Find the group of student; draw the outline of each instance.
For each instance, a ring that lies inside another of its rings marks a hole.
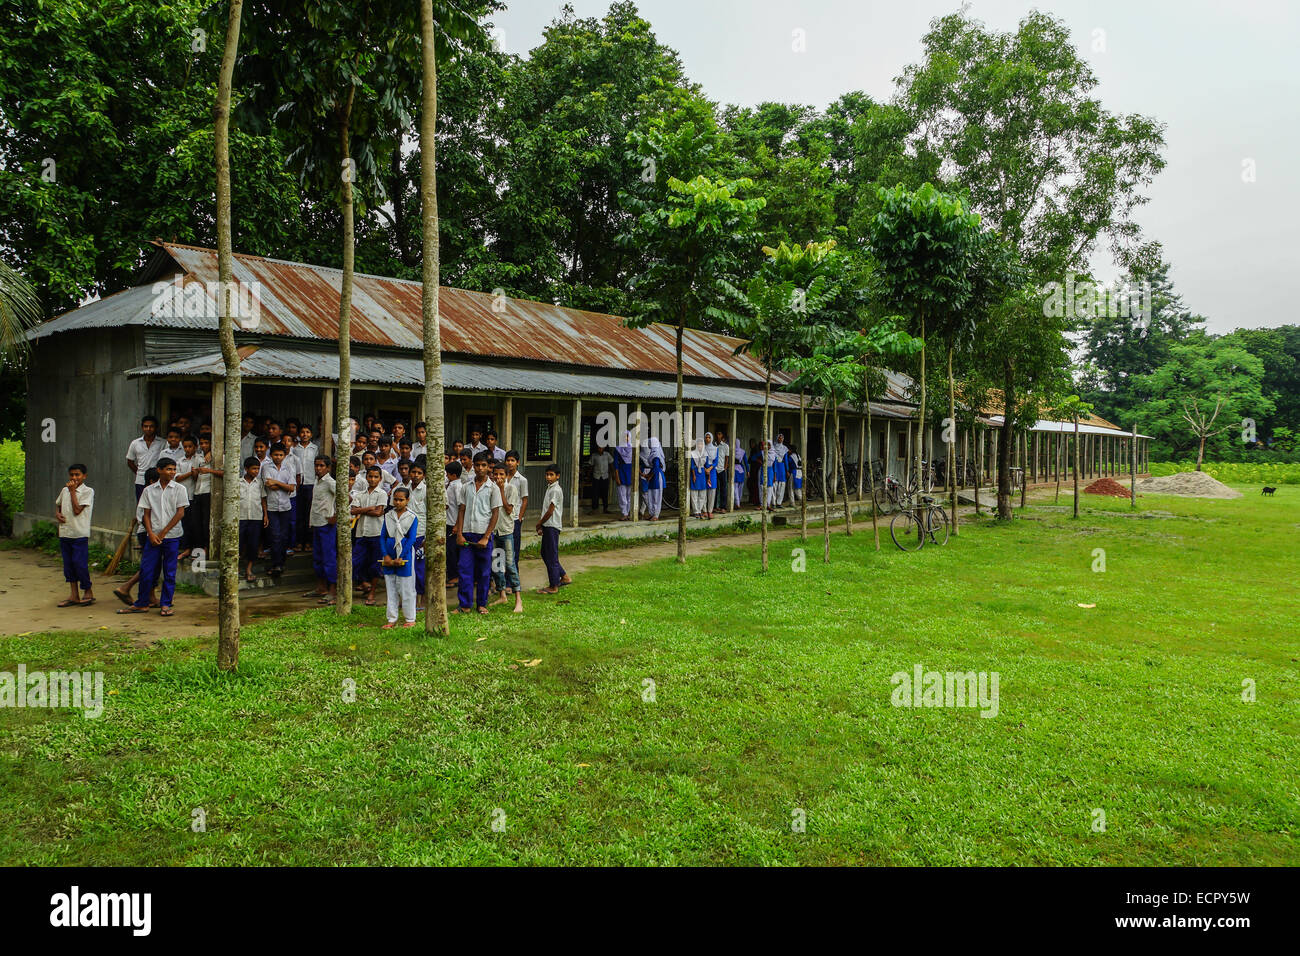
[[[803,494],[803,467],[797,452],[784,444],[784,434],[778,434],[776,442],[752,440],[748,452],[737,443],[732,467],[732,507],[740,509],[748,491],[749,503],[755,508],[773,510],[787,503],[798,504]],[[711,519],[715,513],[727,513],[725,477],[731,452],[725,432],[719,428],[716,437],[709,431],[696,441],[688,456],[690,517]],[[591,512],[609,513],[609,481],[614,480],[616,499],[622,521],[632,520],[633,471],[637,459],[630,432],[626,431],[612,456],[606,446],[598,446],[592,455]],[[640,513],[652,522],[660,519],[666,477],[666,459],[659,439],[653,436],[639,443],[639,491],[642,497]]]
[[[254,583],[253,563],[264,558],[269,576],[282,574],[287,557],[298,549],[311,554],[317,589],[306,594],[327,605],[338,593],[335,459],[319,453],[309,424],[248,415],[243,419],[239,488],[239,553],[244,579]],[[410,439],[402,422],[386,433],[383,422],[368,414],[351,438],[348,498],[354,586],[372,606],[381,580],[385,581],[388,627],[413,625],[425,587],[424,547],[427,517],[427,430],[421,422]],[[205,558],[210,526],[212,477],[224,475],[214,464],[210,424],[191,434],[188,416],[169,422],[165,439],[159,436],[159,419],[148,414],[141,419],[141,435],[130,443],[125,461],[133,474],[141,561],[138,573],[112,593],[126,605],[118,614],[146,613],[152,606],[171,617],[178,562],[186,557]],[[499,448],[495,432],[472,432],[469,443],[458,440],[444,453],[443,476],[446,501],[447,586],[457,588],[458,612],[486,612],[492,591],[497,605],[512,600],[516,614],[523,611],[518,559],[530,492],[516,452]],[[61,607],[95,603],[87,562],[94,496],[85,464],[74,463],[54,505],[68,594]],[[564,506],[558,465],[549,465],[537,527],[549,583],[538,591],[551,594],[572,582],[558,560]]]

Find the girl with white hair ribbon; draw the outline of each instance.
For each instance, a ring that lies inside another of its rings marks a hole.
[[[703,439],[697,439],[694,448],[689,455],[690,481],[690,504],[692,517],[702,517],[704,510],[707,486],[706,463]]]
[[[704,515],[705,519],[711,519],[713,510],[715,506],[718,483],[718,475],[719,461],[718,448],[713,442],[713,436],[711,432],[706,432],[704,436],[704,449],[706,484]]]
[[[614,476],[617,484],[617,494],[621,515],[620,520],[626,521],[631,519],[632,490],[633,486],[633,450],[630,431],[624,431],[623,442],[616,447],[616,455]]]
[[[772,447],[773,457],[773,470],[774,500],[777,507],[783,507],[787,482],[787,474],[786,459],[789,449],[784,443],[784,434],[778,434],[776,442]]]

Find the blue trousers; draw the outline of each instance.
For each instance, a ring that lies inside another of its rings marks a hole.
[[[522,523],[520,519],[514,520],[513,535],[513,551],[511,556],[516,580],[517,582],[519,578],[519,568],[518,566],[521,547],[521,531]]]
[[[381,568],[379,563],[381,556],[381,539],[378,535],[373,537],[355,537],[353,549],[353,579],[354,583],[372,580],[381,577]]]
[[[415,586],[417,594],[421,595],[425,593],[426,570],[425,550],[425,537],[422,535],[417,537],[414,548],[414,566]]]
[[[161,607],[165,608],[173,605],[180,538],[168,538],[163,540],[161,545],[155,545],[147,539],[141,563],[141,576],[137,599],[134,606],[140,608],[148,608],[151,588],[148,583],[154,581],[161,572],[161,589],[159,601]]]
[[[469,545],[460,549],[459,562],[458,602],[461,609],[470,609],[476,605],[485,607],[488,602],[488,592],[491,575],[492,555],[492,534],[479,534],[464,532],[463,535]],[[486,538],[487,546],[480,548],[474,543]]]
[[[298,544],[306,544],[312,542],[314,535],[314,529],[310,528],[309,523],[314,490],[314,485],[301,485],[294,500],[295,517],[294,542]]]
[[[316,577],[335,584],[337,577],[337,529],[335,525],[327,524],[311,529],[313,569]]]
[[[90,579],[88,565],[88,537],[72,538],[59,537],[59,543],[62,556],[65,581],[78,583],[83,590],[91,590],[92,586]]]
[[[553,588],[558,587],[565,573],[559,561],[559,541],[560,529],[547,526],[542,528],[541,556],[546,566],[548,574],[549,586]]]
[[[286,559],[286,552],[289,545],[292,526],[292,510],[283,511],[269,511],[270,557],[270,566],[275,569],[283,569]]]

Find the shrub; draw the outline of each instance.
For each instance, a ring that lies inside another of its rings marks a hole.
[[[12,530],[12,519],[14,514],[22,508],[24,499],[24,481],[25,455],[20,441],[0,441],[0,534],[10,534]]]
[[[1300,464],[1273,462],[1205,462],[1201,469],[1217,480],[1229,485],[1249,485],[1272,486],[1300,484]],[[1195,461],[1177,462],[1152,462],[1151,473],[1156,476],[1168,475],[1178,472],[1195,470]]]

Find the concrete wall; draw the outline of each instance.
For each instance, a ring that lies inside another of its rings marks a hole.
[[[24,511],[15,517],[15,534],[25,533],[36,520],[53,521],[54,499],[67,480],[66,469],[73,461],[85,463],[89,469],[87,482],[96,492],[92,522],[93,538],[114,547],[131,522],[135,509],[134,480],[124,461],[129,442],[139,435],[140,416],[153,412],[147,380],[126,377],[122,371],[144,363],[143,335],[137,327],[60,333],[34,343],[28,383]],[[49,421],[53,421],[53,436],[49,435]]]

